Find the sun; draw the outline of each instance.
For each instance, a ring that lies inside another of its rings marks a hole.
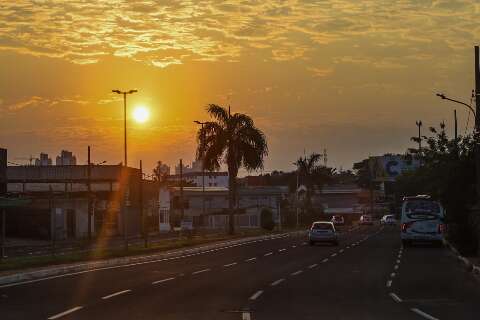
[[[148,108],[147,108],[143,106],[138,106],[133,110],[133,114],[134,120],[138,123],[142,123],[146,122],[149,118],[150,114]]]

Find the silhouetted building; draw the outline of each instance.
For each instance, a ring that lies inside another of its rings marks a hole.
[[[50,166],[52,165],[52,161],[51,158],[48,157],[48,154],[44,153],[41,153],[39,158],[36,158],[35,161],[35,166]]]
[[[76,158],[73,154],[72,152],[66,150],[62,150],[60,155],[56,157],[56,164],[57,166],[66,165],[76,165],[77,163]]]

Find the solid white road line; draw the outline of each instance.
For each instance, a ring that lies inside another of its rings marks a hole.
[[[250,313],[251,312],[242,312],[242,320],[251,320]]]
[[[258,291],[249,298],[251,300],[256,300],[263,292],[263,290],[260,290]]]
[[[328,261],[330,259],[326,258],[322,260],[322,263],[324,263]]]
[[[121,291],[102,297],[103,300],[106,300],[116,296],[121,295],[132,291],[129,289]]]
[[[388,280],[386,284],[386,287],[391,287],[392,284],[392,280]]]
[[[432,316],[416,308],[411,308],[413,309],[409,309],[413,312],[425,318],[425,319],[434,320],[439,320],[439,319]]]
[[[63,312],[52,316],[48,318],[48,320],[52,320],[60,318],[66,315],[70,314],[83,308],[82,306],[79,306],[72,308]]]
[[[290,274],[293,276],[295,276],[300,274],[304,271],[303,270],[299,270],[293,273]]]
[[[238,263],[234,262],[229,264],[224,265],[224,267],[229,267],[233,266],[237,264]]]
[[[317,264],[313,264],[307,267],[310,269],[314,268],[319,265]]]
[[[282,278],[282,279],[277,280],[271,283],[271,286],[275,286],[279,284],[284,281],[286,280]]]
[[[152,286],[153,285],[169,281],[176,279],[173,277],[170,278],[168,278],[152,282]]]
[[[399,296],[394,293],[389,293],[389,294],[394,301],[398,303],[402,302],[402,300]]]
[[[267,239],[250,241],[242,243],[230,245],[231,246],[223,246],[216,249],[212,249],[199,252],[194,254],[190,254],[173,257],[165,258],[161,258],[148,261],[138,262],[122,265],[94,268],[87,270],[75,272],[52,276],[48,276],[43,278],[23,281],[19,282],[0,285],[0,288],[3,288],[17,286],[43,281],[60,278],[73,276],[88,273],[105,270],[124,268],[127,268],[142,265],[174,260],[182,259],[190,257],[197,255],[213,252],[213,250],[224,250],[229,248],[248,245],[254,243],[265,241],[274,240],[280,239],[288,237],[288,235],[283,235],[279,236],[273,236]],[[195,249],[184,250],[167,253],[164,254],[167,255],[178,253],[189,252],[193,250],[198,250],[204,248],[202,246]]]
[[[264,254],[264,256],[268,256],[274,254],[271,252],[267,252],[269,253]]]
[[[253,261],[257,259],[258,258],[254,257],[252,258],[246,259],[245,262],[248,262]]]
[[[212,269],[207,268],[207,269],[200,270],[198,271],[192,272],[192,275],[194,275],[210,271]]]
[[[282,252],[287,250],[284,248],[280,249],[277,251]]]

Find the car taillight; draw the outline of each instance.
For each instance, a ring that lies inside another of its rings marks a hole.
[[[444,224],[439,224],[438,227],[438,233],[445,233],[446,231],[446,225]]]
[[[413,224],[410,222],[406,223],[403,223],[401,226],[401,231],[403,232],[407,232],[407,229]]]

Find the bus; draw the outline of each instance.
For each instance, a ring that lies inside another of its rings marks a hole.
[[[428,195],[418,195],[411,197],[405,197],[403,200],[401,215],[401,239],[404,247],[410,245],[414,242],[431,242],[442,245],[445,233],[446,233],[445,212],[441,204],[437,201],[432,200]]]

